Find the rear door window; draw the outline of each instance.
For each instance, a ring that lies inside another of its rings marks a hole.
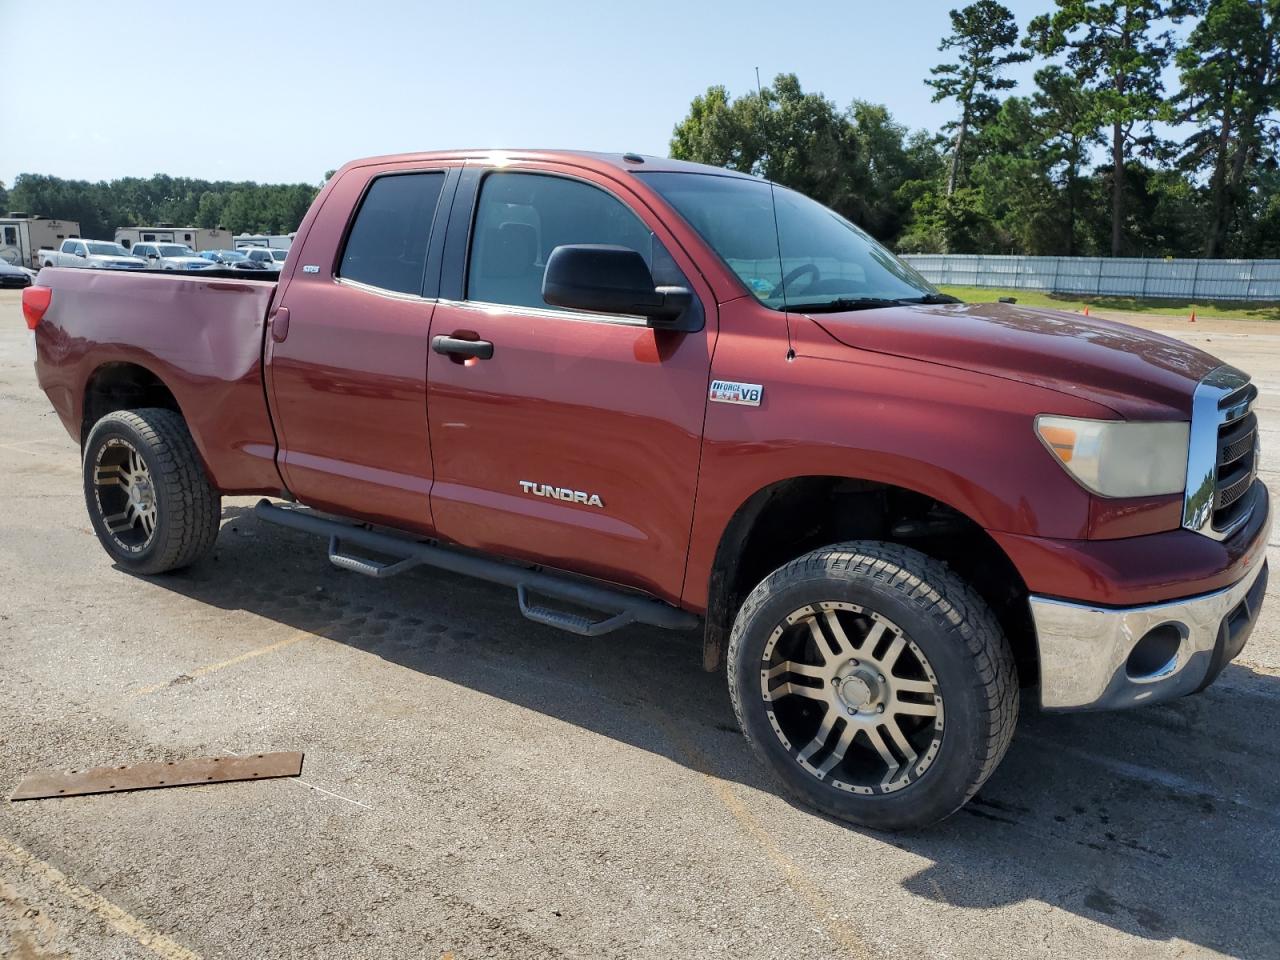
[[[366,193],[346,241],[338,271],[339,277],[381,289],[406,294],[421,295],[428,247],[434,217],[445,179],[443,172],[386,175],[375,179]],[[266,260],[271,258],[270,252],[264,252]]]

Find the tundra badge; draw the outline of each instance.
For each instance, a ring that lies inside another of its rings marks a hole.
[[[710,388],[710,400],[714,402],[759,406],[762,400],[763,386],[759,384],[755,384],[720,380],[712,380]]]
[[[522,480],[519,485],[524,493],[602,508],[605,506],[598,494],[585,492]]]

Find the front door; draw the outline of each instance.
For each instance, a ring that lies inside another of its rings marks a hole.
[[[679,597],[688,545],[716,319],[714,298],[662,224],[622,185],[577,168],[521,162],[490,170],[467,169],[455,198],[444,262],[440,300],[432,320],[431,336],[481,342],[473,352],[431,353],[428,360],[428,412],[433,454],[432,510],[438,533],[461,544],[638,587],[670,601]],[[545,260],[556,246],[574,243],[620,244],[644,253],[659,285],[685,285],[694,290],[706,318],[701,330],[690,333],[655,331],[638,318],[552,309],[540,297]]]
[[[439,256],[430,270],[433,228],[456,174],[439,168],[386,170],[373,177],[365,167],[344,172],[298,252],[301,265],[290,278],[271,320],[267,343],[267,383],[279,448],[277,462],[289,488],[302,504],[431,533],[429,491],[432,475],[425,407],[429,323],[435,303]]]

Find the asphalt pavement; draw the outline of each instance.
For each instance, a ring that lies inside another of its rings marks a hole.
[[[15,958],[543,958],[1109,957],[1280,956],[1280,576],[1248,648],[1207,693],[1177,702],[1119,714],[1041,716],[1030,700],[1007,760],[970,806],[934,830],[900,837],[851,828],[792,805],[750,754],[735,726],[722,676],[701,672],[699,637],[637,628],[589,641],[524,621],[509,590],[422,569],[382,583],[334,570],[319,539],[257,522],[248,499],[227,499],[215,556],[183,574],[144,580],[118,571],[95,541],[83,505],[77,453],[36,384],[17,293],[0,296],[0,795],[30,772],[232,753],[305,750],[303,777],[0,805],[0,955]],[[1280,452],[1280,327],[1165,318],[1143,324],[1172,331],[1252,373],[1260,387],[1265,467]]]

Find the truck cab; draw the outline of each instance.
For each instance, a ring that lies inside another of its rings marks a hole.
[[[185,244],[153,242],[140,242],[133,245],[132,252],[135,257],[142,258],[151,268],[172,271],[197,271],[217,268],[217,264],[202,257]]]
[[[43,266],[119,270],[145,270],[146,262],[116,243],[72,238],[63,241],[58,250],[43,250],[40,257]]]

